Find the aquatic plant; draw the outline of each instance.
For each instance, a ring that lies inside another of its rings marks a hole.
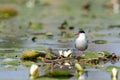
[[[2,64],[7,65],[9,65],[18,66],[20,62],[18,60],[10,58],[7,58],[3,60],[2,63]]]
[[[52,39],[54,35],[52,32],[46,32],[46,34],[45,34],[48,39]]]
[[[31,49],[30,50],[25,50],[25,51],[23,51],[22,55],[20,57],[21,60],[23,61],[23,60],[36,60],[37,59],[37,57],[40,57],[41,56],[41,59],[42,57],[45,57],[45,54],[41,52],[38,52],[34,50],[31,50]],[[39,59],[40,59],[40,58]]]
[[[38,23],[30,21],[28,25],[28,28],[34,30],[39,30],[43,29],[42,23]]]
[[[78,76],[83,74],[85,70],[84,69],[81,65],[82,63],[82,65],[91,66],[95,66],[100,67],[102,65],[106,64],[108,62],[114,63],[113,64],[119,60],[119,57],[114,53],[110,54],[110,53],[106,51],[94,52],[84,52],[84,55],[80,56],[82,55],[74,55],[73,57],[72,52],[73,54],[72,50],[68,49],[70,50],[60,50],[59,52],[59,56],[58,53],[54,53],[50,51],[45,48],[41,47],[44,51],[44,53],[35,51],[36,50],[27,50],[23,51],[23,53],[21,55],[21,59],[22,63],[26,62],[31,61],[35,63],[39,66],[40,69],[41,67],[43,72],[44,70],[45,74],[43,75],[39,75],[39,78],[47,76],[48,77],[58,77],[62,76],[64,77],[70,75],[71,75],[73,74],[66,72],[72,69],[75,69]],[[60,70],[60,69],[66,71],[64,72],[60,72],[55,70]],[[30,64],[31,66],[33,65],[31,64]],[[66,68],[65,70],[63,69]]]
[[[72,50],[68,50],[64,51],[60,50],[59,53],[60,56],[66,57],[70,57],[72,53]]]
[[[108,42],[105,40],[95,40],[91,42],[94,42],[92,43],[99,44],[106,44]]]
[[[17,16],[18,15],[18,11],[17,10],[14,6],[10,5],[2,5],[4,6],[0,6],[0,20],[6,19],[12,17]]]
[[[30,70],[30,78],[33,79],[37,77],[38,77],[39,73],[39,69],[38,65],[36,65],[35,63],[31,65]]]

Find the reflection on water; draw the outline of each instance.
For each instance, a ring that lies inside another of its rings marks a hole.
[[[88,76],[88,71],[84,71],[86,72],[82,74],[78,77],[78,80],[87,80]]]
[[[78,79],[79,80],[86,80],[84,73],[83,75],[80,75]]]

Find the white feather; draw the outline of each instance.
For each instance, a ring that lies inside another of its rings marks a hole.
[[[76,37],[75,44],[76,48],[82,51],[86,49],[87,49],[88,43],[85,33],[80,33],[78,37],[77,39]]]

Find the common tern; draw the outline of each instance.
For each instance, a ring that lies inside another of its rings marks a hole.
[[[78,32],[78,36],[75,40],[75,48],[76,48],[81,51],[85,51],[88,47],[88,41],[86,36],[85,31],[81,30]]]

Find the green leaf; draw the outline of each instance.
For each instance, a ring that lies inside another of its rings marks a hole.
[[[105,40],[95,40],[91,42],[94,42],[92,43],[99,44],[104,44],[108,42]]]
[[[33,63],[32,61],[25,61],[21,62],[22,64],[23,65],[26,67],[30,67]]]
[[[67,78],[63,79],[59,78],[61,79],[57,78],[54,78],[46,77],[39,77],[34,80],[71,80],[69,79],[65,79]]]
[[[44,75],[44,77],[48,77],[57,78],[69,78],[73,76],[73,75],[66,71],[60,70],[55,70],[57,71],[50,72]]]
[[[111,71],[113,68],[120,69],[120,67],[112,65],[108,66],[104,69],[107,71]]]
[[[97,52],[87,51],[89,52],[84,52],[85,55],[84,58],[97,58],[98,56],[99,55],[95,53]]]
[[[52,39],[54,35],[52,32],[46,32],[46,36],[48,39]]]
[[[34,30],[38,30],[43,29],[42,24],[33,22],[29,22],[29,28]]]
[[[38,52],[34,50],[30,49],[31,50],[27,50],[23,51],[23,52],[20,57],[21,60],[35,60],[36,62],[37,57],[45,57],[45,55],[47,55],[42,52]]]
[[[3,60],[2,63],[3,64],[11,65],[18,66],[19,65],[19,61],[15,59],[9,58],[7,58]]]
[[[102,57],[106,56],[109,56],[111,54],[107,51],[101,51],[96,53],[100,55],[98,56],[104,56]]]

